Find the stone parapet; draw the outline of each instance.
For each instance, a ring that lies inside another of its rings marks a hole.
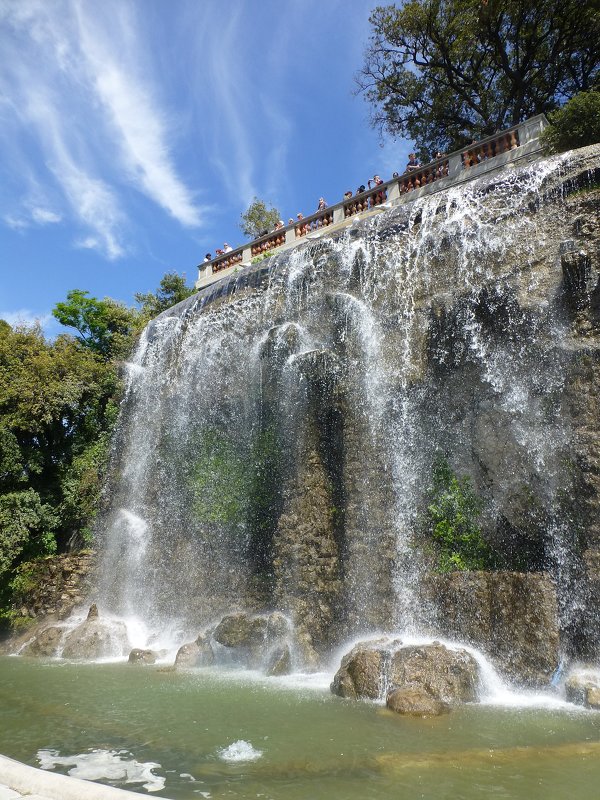
[[[314,238],[348,224],[367,214],[384,211],[393,206],[417,199],[425,194],[430,194],[504,168],[524,159],[531,160],[541,156],[539,134],[549,124],[547,118],[542,114],[445,156],[351,197],[282,228],[271,232],[208,262],[198,266],[199,273],[195,288],[200,289],[251,263],[252,259],[295,247],[306,238]]]

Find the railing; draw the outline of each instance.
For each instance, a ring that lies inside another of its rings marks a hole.
[[[544,115],[539,115],[511,128],[471,144],[460,150],[424,165],[351,197],[345,196],[341,202],[306,217],[302,217],[284,227],[260,237],[249,243],[199,266],[199,280],[210,282],[210,275],[240,264],[247,264],[254,258],[284,246],[292,246],[296,242],[331,225],[340,223],[357,214],[374,210],[381,206],[402,202],[404,196],[414,191],[428,192],[430,185],[445,179],[440,189],[461,181],[461,176],[478,165],[482,168],[473,172],[474,176],[491,169],[496,169],[512,159],[511,152],[520,151],[524,156],[539,152],[538,134],[549,124]],[[498,156],[504,157],[486,167],[485,163]],[[471,177],[467,174],[463,179]]]
[[[449,173],[449,159],[437,160],[423,167],[412,170],[399,178],[400,193],[404,194],[415,189],[420,188],[442,178],[447,177]]]
[[[382,204],[387,201],[387,188],[388,184],[382,183],[371,189],[365,191],[345,200],[343,204],[344,216],[346,218],[370,209]]]
[[[485,139],[480,142],[473,142],[466,151],[461,151],[462,165],[465,170],[481,162],[519,147],[519,133],[518,126],[498,135]]]

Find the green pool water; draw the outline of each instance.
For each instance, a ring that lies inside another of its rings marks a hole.
[[[437,719],[400,718],[375,705],[347,701],[331,696],[325,688],[300,688],[267,680],[245,679],[227,674],[201,671],[178,673],[165,669],[124,664],[73,664],[0,657],[0,753],[39,767],[38,750],[52,751],[62,757],[86,754],[95,750],[110,753],[122,751],[118,758],[158,764],[152,773],[165,779],[164,788],[151,796],[190,800],[194,798],[262,798],[266,800],[380,800],[386,799],[472,800],[484,798],[522,800],[598,800],[600,796],[600,713],[576,711],[469,706]],[[232,753],[255,755],[254,761],[226,761],[230,746],[239,741]],[[141,783],[125,785],[118,777],[110,783],[148,795]],[[57,770],[66,773],[70,767],[61,765]]]

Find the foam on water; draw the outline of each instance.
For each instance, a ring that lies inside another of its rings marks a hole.
[[[105,780],[112,783],[125,784],[141,784],[149,792],[161,791],[165,785],[165,778],[155,775],[152,770],[160,769],[161,765],[154,762],[140,762],[133,758],[127,750],[111,750],[95,749],[90,752],[67,756],[60,756],[57,750],[49,749],[40,749],[37,754],[41,769],[51,770],[58,766],[72,767],[68,771],[69,776],[92,781]]]
[[[229,762],[245,762],[258,760],[263,755],[263,751],[255,749],[250,742],[243,740],[237,740],[228,746],[219,750],[217,755],[223,760]]]

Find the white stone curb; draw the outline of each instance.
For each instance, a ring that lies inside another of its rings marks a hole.
[[[138,800],[142,797],[151,795],[136,793],[46,771],[29,766],[15,760],[0,755],[0,800],[4,786],[31,800]],[[10,797],[10,793],[5,796]]]

